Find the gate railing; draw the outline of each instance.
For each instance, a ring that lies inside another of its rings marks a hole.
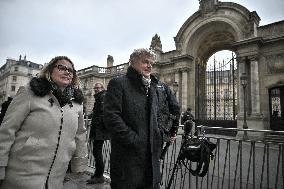
[[[217,148],[214,151],[214,160],[211,161],[207,175],[204,178],[192,176],[184,166],[180,166],[174,177],[174,180],[171,189],[280,189],[284,188],[284,146],[283,142],[268,142],[262,139],[246,140],[241,137],[243,132],[247,132],[248,136],[250,133],[273,134],[284,135],[284,131],[259,130],[231,128],[223,128],[217,127],[213,128],[204,126],[198,126],[199,129],[204,129],[206,131],[211,129],[216,130],[232,130],[238,133],[236,137],[228,137],[219,135],[205,134],[205,137],[217,144]],[[166,187],[170,177],[180,149],[181,141],[182,136],[178,135],[176,142],[171,145],[165,157],[164,163],[161,161],[162,183],[161,187],[162,189]],[[105,164],[105,173],[109,174],[110,168],[110,142],[106,141],[103,149],[103,153]],[[94,168],[94,160],[92,154],[92,148],[89,142],[89,166]],[[195,163],[189,163],[188,166],[196,167]]]
[[[244,133],[246,132],[248,136],[257,134],[261,135],[265,134],[275,134],[284,136],[284,132],[277,132],[269,130],[260,130],[246,129],[248,130],[231,128],[228,130],[234,130],[238,132],[237,137],[227,137],[215,135],[205,135],[209,140],[217,144],[217,148],[215,151],[214,160],[210,163],[210,167],[207,175],[203,178],[191,176],[186,169],[182,166],[177,175],[175,185],[171,188],[188,188],[192,189],[199,188],[204,188],[221,189],[225,188],[229,189],[233,188],[244,189],[257,189],[261,188],[266,189],[272,189],[283,188],[284,183],[284,155],[283,142],[268,142],[262,139],[246,140],[243,139]],[[214,128],[199,126],[198,128],[206,129],[205,131],[210,129],[217,130],[222,130],[225,128]],[[163,183],[167,183],[167,178],[164,178],[165,182]]]

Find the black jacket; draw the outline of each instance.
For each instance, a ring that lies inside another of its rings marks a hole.
[[[159,103],[159,107],[158,120],[159,126],[163,131],[163,141],[168,142],[170,136],[174,133],[171,133],[171,131],[175,131],[178,127],[179,126],[180,110],[180,106],[175,96],[172,92],[170,88],[165,84],[160,81],[159,81],[157,85],[157,94]],[[175,127],[174,129],[172,128]]]
[[[10,104],[12,100],[12,98],[7,98],[9,99],[4,102],[3,103],[1,106],[0,121],[0,126],[2,122],[4,117],[9,105],[10,105]]]
[[[105,109],[104,118],[105,124],[111,134],[111,173],[112,185],[120,186],[122,188],[133,188],[137,178],[141,178],[141,174],[149,175],[147,179],[151,179],[154,184],[160,183],[160,168],[159,159],[161,151],[162,138],[158,123],[158,109],[157,86],[158,80],[151,76],[151,85],[147,97],[145,88],[142,82],[142,75],[131,67],[129,67],[126,75],[114,78],[109,82],[105,99]]]
[[[95,99],[95,101],[92,113],[92,117],[90,135],[90,139],[101,140],[109,140],[110,138],[109,134],[105,126],[103,119],[104,100],[104,99],[106,92],[105,90],[94,95]]]

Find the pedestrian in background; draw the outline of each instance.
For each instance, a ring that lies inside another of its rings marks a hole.
[[[63,186],[63,181],[70,159],[73,172],[84,172],[87,164],[87,140],[83,117],[83,96],[79,86],[79,79],[74,68],[73,62],[67,56],[59,56],[52,59],[42,70],[39,77],[31,79],[30,83],[25,87],[20,88],[10,105],[0,128],[0,171],[1,189],[61,189]]]
[[[193,134],[198,134],[194,132],[196,132],[196,129],[194,127],[194,123],[195,121],[194,116],[191,111],[191,109],[189,106],[186,111],[184,113],[181,118],[181,124],[185,125],[184,126],[184,131],[186,136],[187,135],[191,132]]]
[[[130,56],[129,63],[130,65],[125,75],[114,78],[109,82],[105,98],[105,105],[104,120],[107,127],[111,134],[111,150],[110,165],[111,189],[156,189],[160,188],[159,184],[160,180],[160,158],[162,143],[162,134],[163,130],[159,128],[158,121],[159,104],[157,94],[157,85],[159,80],[151,74],[153,65],[156,59],[156,55],[151,51],[147,49],[136,49]]]
[[[104,99],[105,95],[106,92],[102,83],[95,83],[94,87],[95,95],[94,94],[95,101],[92,113],[91,128],[89,137],[91,141],[89,141],[93,143],[93,153],[95,160],[95,172],[93,176],[87,181],[88,184],[105,183],[103,182],[107,179],[103,176],[104,170],[104,164],[102,151],[104,142],[105,140],[109,140],[110,138],[109,134],[105,126],[103,118],[104,103]]]
[[[0,121],[0,126],[2,122],[4,117],[9,105],[10,105],[11,102],[13,98],[12,97],[8,97],[8,99],[4,102],[3,102],[1,106]]]

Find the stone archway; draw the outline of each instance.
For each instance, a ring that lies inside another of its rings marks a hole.
[[[277,47],[283,50],[284,46],[279,43],[284,38],[278,38],[279,33],[274,33],[268,34],[265,28],[259,27],[260,18],[255,11],[251,12],[247,9],[239,4],[228,2],[220,2],[217,0],[200,0],[200,5],[199,10],[189,17],[180,29],[175,38],[176,47],[176,51],[171,53],[173,59],[169,58],[174,64],[176,68],[182,65],[189,69],[186,71],[181,71],[181,68],[177,69],[179,73],[175,78],[181,85],[179,99],[182,103],[183,110],[188,106],[192,107],[195,111],[195,116],[200,110],[198,107],[199,103],[197,99],[205,95],[205,90],[201,84],[206,79],[200,80],[206,73],[206,63],[209,57],[214,53],[221,50],[230,50],[236,52],[238,66],[237,73],[237,82],[239,82],[239,78],[242,73],[248,74],[247,101],[247,120],[249,128],[261,129],[265,129],[269,128],[269,122],[268,91],[266,88],[265,95],[261,94],[266,87],[260,78],[261,72],[266,71],[261,64],[261,60],[266,60],[261,53],[262,49],[266,44],[265,50],[271,44],[266,41],[267,36],[277,39]],[[238,89],[238,113],[237,117],[238,123],[238,127],[243,127],[244,103],[243,89],[239,84]],[[278,32],[283,32],[283,23],[280,24]],[[192,58],[186,59],[183,57],[190,57]],[[159,57],[163,58],[163,54]]]
[[[213,1],[200,1],[200,10],[186,21],[185,25],[180,30],[176,38],[176,43],[181,45],[179,47],[180,52],[192,55],[194,58],[193,67],[194,65],[195,83],[195,103],[194,105],[195,113],[198,124],[205,124],[209,126],[217,126],[236,127],[235,116],[231,122],[227,121],[224,116],[222,120],[216,116],[216,106],[214,109],[215,115],[213,120],[208,120],[207,111],[207,107],[206,78],[207,74],[206,69],[206,63],[210,56],[214,53],[221,50],[230,50],[235,51],[233,44],[238,41],[242,40],[247,34],[247,32],[243,32],[244,28],[243,25],[248,25],[251,20],[246,18],[250,18],[250,12],[243,7],[232,4],[221,3],[211,0]],[[216,94],[212,96],[215,96],[214,100],[216,101]],[[257,25],[259,20],[255,20]],[[215,89],[215,93],[218,93]],[[233,95],[237,97],[237,94]]]

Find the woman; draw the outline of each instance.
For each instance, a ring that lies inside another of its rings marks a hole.
[[[73,62],[67,57],[63,56],[59,56],[52,59],[40,73],[38,78],[33,78],[27,86],[20,88],[17,94],[10,105],[3,120],[0,130],[0,179],[2,183],[0,189],[61,189],[63,186],[63,182],[70,159],[73,172],[84,172],[87,164],[86,130],[83,119],[83,96],[79,86],[79,80],[76,74]]]

